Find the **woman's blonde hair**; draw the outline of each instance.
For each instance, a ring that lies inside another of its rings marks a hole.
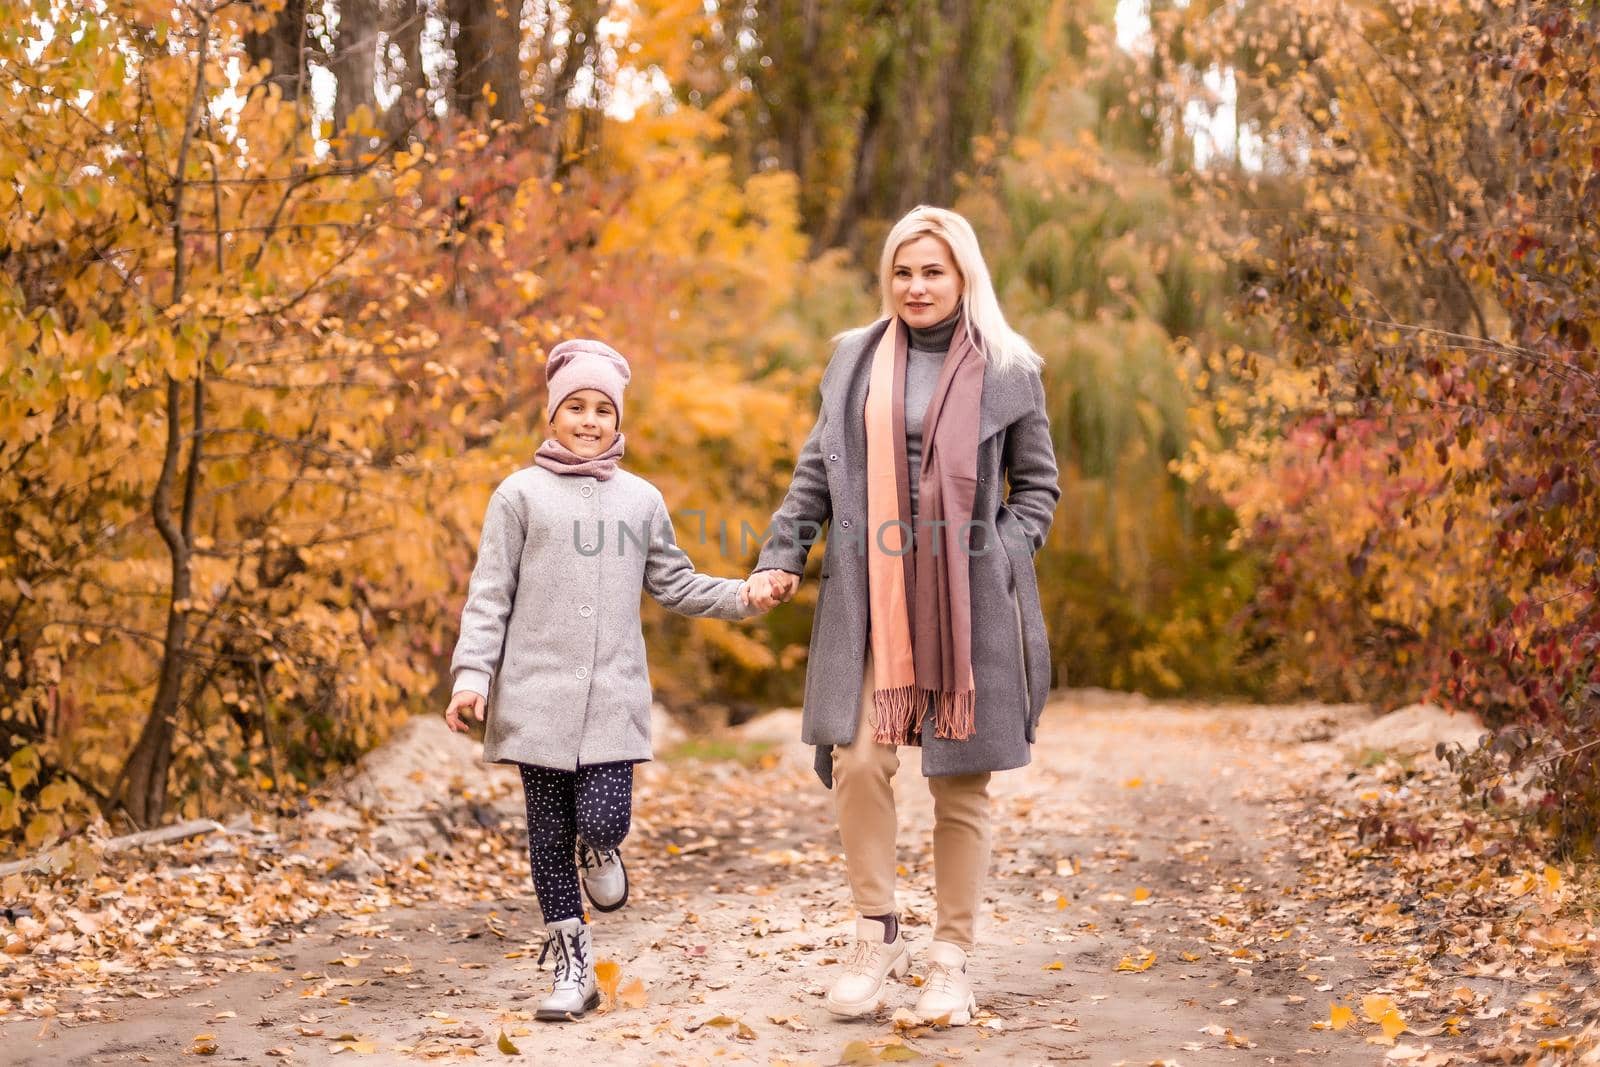
[[[1004,372],[1015,368],[1038,369],[1043,361],[1028,341],[1009,326],[1000,307],[974,229],[964,217],[947,209],[923,205],[913,209],[900,219],[887,235],[880,260],[879,277],[883,317],[893,317],[896,313],[890,293],[895,256],[904,243],[925,236],[938,237],[950,249],[963,282],[962,310],[975,342],[996,370]]]

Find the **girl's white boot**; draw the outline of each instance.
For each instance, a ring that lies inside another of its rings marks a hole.
[[[547,939],[538,962],[542,966],[547,955],[555,955],[553,992],[538,1005],[535,1018],[542,1021],[574,1021],[600,1005],[600,995],[596,982],[591,930],[579,917],[547,925]]]
[[[578,844],[578,862],[582,886],[595,910],[608,913],[619,910],[627,903],[629,891],[627,872],[618,849],[597,850],[580,840]]]

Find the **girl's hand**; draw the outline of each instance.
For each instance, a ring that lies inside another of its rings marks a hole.
[[[470,729],[469,725],[462,719],[460,713],[463,709],[480,722],[484,721],[484,700],[482,696],[474,692],[462,690],[454,693],[444,714],[447,725],[451,731],[465,733]]]

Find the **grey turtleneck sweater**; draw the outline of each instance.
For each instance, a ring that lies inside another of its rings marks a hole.
[[[905,414],[907,470],[913,524],[918,513],[918,493],[923,451],[923,434],[926,415],[960,316],[960,308],[943,322],[927,328],[910,328],[905,385]]]

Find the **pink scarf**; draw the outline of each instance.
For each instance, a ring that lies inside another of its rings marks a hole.
[[[870,634],[874,665],[875,741],[887,744],[918,744],[930,700],[934,710],[934,737],[965,741],[976,733],[974,676],[971,659],[971,616],[966,525],[973,518],[978,434],[985,362],[964,320],[959,323],[924,420],[924,456],[919,483],[920,513],[910,552],[904,538],[910,522],[904,403],[908,329],[897,317],[886,331],[873,356],[865,414],[867,441],[867,540]]]
[[[612,477],[624,452],[624,435],[619,432],[610,446],[600,455],[584,458],[562,445],[553,437],[547,439],[540,445],[533,458],[537,465],[560,475],[590,476],[603,481]]]

